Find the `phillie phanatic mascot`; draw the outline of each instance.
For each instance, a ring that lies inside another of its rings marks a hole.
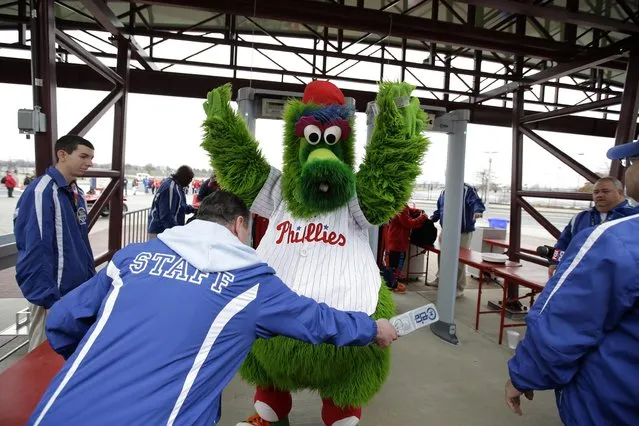
[[[383,283],[368,241],[368,229],[386,222],[399,213],[410,197],[428,142],[422,134],[426,117],[417,98],[409,97],[414,87],[406,83],[381,83],[376,101],[378,110],[374,131],[359,171],[355,174],[354,110],[346,106],[344,95],[334,84],[326,81],[313,81],[306,86],[302,100],[288,100],[284,114],[284,148],[283,171],[270,167],[244,122],[230,107],[231,85],[220,86],[210,92],[204,105],[205,113],[203,148],[208,152],[222,188],[238,195],[250,206],[252,212],[269,219],[269,226],[257,250],[261,257],[293,291],[340,310],[365,312],[375,318],[391,318],[396,312],[391,293]],[[292,406],[291,392],[307,388],[318,392],[322,399],[322,419],[327,426],[348,426],[358,424],[362,407],[379,391],[389,373],[390,352],[375,346],[339,348],[325,344],[313,346],[283,336],[266,340],[258,339],[240,370],[243,379],[256,386],[254,405],[257,414],[239,425],[289,425],[288,416]]]

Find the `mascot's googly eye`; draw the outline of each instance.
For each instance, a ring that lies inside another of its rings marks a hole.
[[[329,126],[324,132],[324,138],[325,142],[329,145],[333,145],[338,142],[341,138],[342,132],[341,128],[338,126]]]
[[[309,125],[304,128],[304,136],[308,143],[312,145],[317,145],[321,139],[322,133],[321,135],[321,131],[319,127],[315,125]]]

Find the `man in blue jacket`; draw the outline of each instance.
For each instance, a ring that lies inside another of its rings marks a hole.
[[[464,182],[463,194],[461,232],[460,247],[469,249],[472,239],[472,235],[475,230],[475,222],[477,218],[481,218],[485,209],[485,205],[473,187]],[[457,289],[456,296],[461,297],[467,284],[466,269],[465,265],[459,263],[457,274]],[[444,225],[444,220],[443,216],[444,210],[444,191],[442,191],[437,202],[437,208],[431,217],[432,222],[440,222],[442,229]],[[439,281],[439,271],[435,280],[427,283],[428,286],[438,287]],[[441,241],[441,233],[440,235],[440,243]]]
[[[214,172],[209,178],[203,181],[198,192],[197,197],[198,201],[201,202],[203,201],[205,197],[216,191],[220,189],[219,185],[216,180]]]
[[[16,268],[16,280],[25,298],[30,302],[29,352],[46,340],[44,326],[48,309],[60,298],[90,278],[95,274],[94,260],[88,237],[88,221],[87,206],[83,191],[76,185],[76,179],[83,176],[92,163],[94,148],[91,143],[79,136],[67,135],[60,138],[55,145],[57,163],[26,187],[17,204],[14,214],[14,231],[18,253]]]
[[[394,327],[386,320],[374,320],[364,313],[339,311],[296,294],[287,287],[247,244],[249,237],[249,211],[239,197],[220,190],[203,201],[195,221],[166,231],[150,242],[130,245],[116,253],[111,262],[92,279],[67,295],[52,308],[47,324],[47,332],[52,348],[68,359],[61,371],[52,381],[29,421],[29,425],[216,425],[221,415],[221,393],[233,377],[256,339],[284,335],[311,343],[364,346],[374,342],[385,348],[398,337]]]
[[[598,180],[595,184],[593,190],[593,200],[595,204],[592,208],[579,213],[572,218],[561,234],[555,246],[555,255],[552,260],[549,269],[549,277],[553,275],[562,254],[567,248],[573,237],[581,231],[587,228],[600,225],[602,223],[624,217],[632,213],[634,210],[625,199],[623,185],[619,180],[612,177],[605,177]]]
[[[178,168],[176,173],[165,179],[155,194],[148,220],[148,229],[149,239],[155,238],[159,234],[168,229],[185,224],[185,216],[195,212],[194,208],[187,204],[184,188],[188,187],[194,176],[192,169],[188,166],[184,165]]]
[[[510,379],[506,384],[506,402],[513,411],[521,415],[520,398],[523,393],[532,400],[534,390],[555,389],[560,418],[568,426],[639,425],[639,302],[639,242],[639,214],[634,214],[581,231],[573,238],[556,271],[526,317],[527,327],[525,339],[518,345],[515,355],[508,363]],[[639,200],[639,142],[635,142],[609,149],[608,154],[609,159],[627,159],[626,183],[628,196]]]

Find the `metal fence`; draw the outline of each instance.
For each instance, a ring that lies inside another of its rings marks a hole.
[[[124,213],[123,218],[123,237],[122,246],[124,247],[132,243],[147,242],[147,232],[148,218],[151,208],[146,208],[140,210],[132,211]]]

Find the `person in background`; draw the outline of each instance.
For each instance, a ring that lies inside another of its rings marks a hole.
[[[24,296],[29,302],[30,319],[28,334],[30,351],[46,340],[44,328],[48,309],[69,292],[95,275],[94,259],[88,236],[88,211],[83,191],[76,183],[76,179],[83,176],[91,165],[95,149],[90,142],[79,136],[67,135],[60,138],[55,145],[57,164],[46,169],[45,174],[37,178],[26,187],[17,204],[14,215],[14,231],[18,253],[16,268],[16,280]]]
[[[10,170],[6,170],[6,174],[0,181],[0,183],[4,184],[7,190],[8,196],[8,198],[13,198],[13,193],[14,189],[17,185],[17,182],[15,178]]]
[[[197,195],[198,202],[202,202],[206,196],[219,190],[220,190],[219,184],[217,182],[214,174],[212,174],[211,177],[202,182]]]
[[[475,225],[476,219],[483,217],[483,213],[485,210],[485,205],[473,187],[464,182],[463,193],[460,248],[469,249],[472,239],[473,232],[475,231]],[[462,297],[467,283],[466,270],[466,266],[460,262],[458,266],[457,277],[457,288],[456,297]],[[432,222],[440,222],[442,229],[444,226],[444,205],[445,191],[442,191],[437,202],[437,208],[431,217]],[[439,284],[439,270],[436,279],[426,284],[437,288]],[[440,243],[441,241],[441,233],[440,235]],[[438,258],[438,266],[439,264],[439,256]]]
[[[406,293],[406,286],[398,281],[401,276],[404,264],[410,245],[410,234],[411,230],[422,226],[428,219],[422,210],[410,208],[407,204],[404,209],[394,218],[387,225],[384,238],[385,252],[385,267],[383,272],[386,283],[389,288],[395,292],[400,293]]]
[[[600,225],[602,223],[630,215],[634,210],[625,199],[623,184],[618,179],[611,177],[605,177],[600,179],[595,183],[593,191],[593,200],[595,205],[591,209],[583,211],[574,216],[561,234],[559,239],[554,247],[556,255],[551,262],[548,272],[550,278],[553,275],[559,262],[562,253],[565,252],[573,237],[581,231],[587,228]]]
[[[398,338],[396,330],[387,319],[374,320],[365,313],[340,311],[295,293],[287,287],[247,244],[249,239],[249,210],[241,199],[228,192],[220,191],[204,199],[195,221],[187,225],[169,229],[150,242],[130,245],[117,252],[106,268],[55,305],[47,323],[47,331],[52,348],[68,360],[50,384],[27,424],[50,425],[216,425],[221,417],[221,393],[234,376],[257,338],[270,338],[283,335],[313,344],[327,343],[337,346],[364,346],[374,343],[384,348]]]
[[[27,173],[23,181],[23,183],[24,187],[25,187],[32,183],[34,179],[32,175],[29,173]]]
[[[176,173],[167,178],[159,187],[154,197],[148,219],[148,233],[149,239],[155,238],[160,233],[175,226],[181,226],[185,224],[185,216],[195,212],[194,208],[187,204],[184,191],[184,187],[188,186],[194,176],[193,170],[189,166],[183,165],[178,168]]]
[[[554,389],[560,417],[564,424],[584,426],[615,425],[639,425],[639,282],[639,209],[635,208],[632,214],[594,227],[588,227],[573,237],[554,275],[548,282],[526,317],[527,327],[525,337],[518,345],[514,356],[508,363],[509,379],[505,386],[505,401],[512,411],[521,415],[521,394],[532,400],[534,391]],[[611,148],[606,155],[612,160],[623,160],[628,196],[639,200],[639,140]]]

